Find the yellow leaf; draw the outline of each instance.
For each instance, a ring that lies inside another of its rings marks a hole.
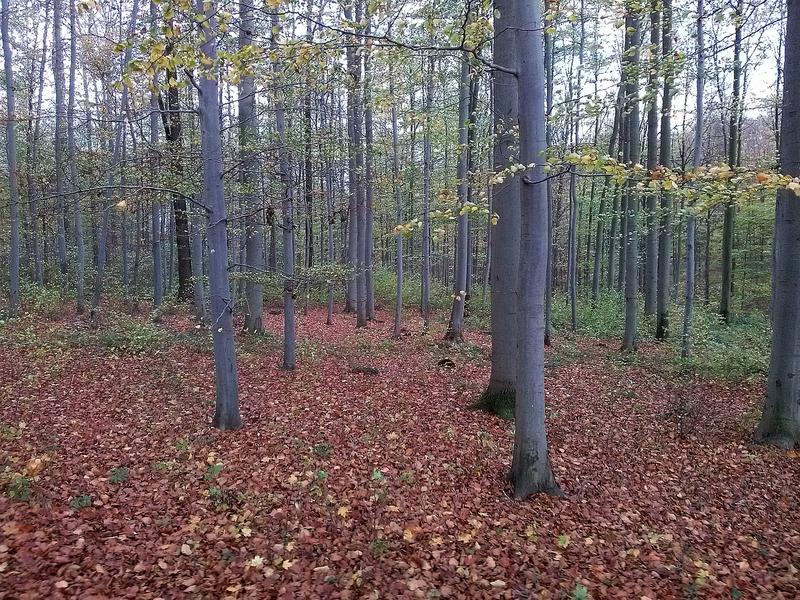
[[[346,518],[348,516],[349,512],[349,507],[345,506],[341,506],[337,511],[337,515],[342,518]]]

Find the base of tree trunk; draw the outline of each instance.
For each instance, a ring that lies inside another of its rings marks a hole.
[[[515,474],[513,470],[509,473],[508,479],[511,485],[514,499],[523,500],[535,494],[543,494],[555,497],[562,497],[565,495],[556,482],[548,461],[548,464],[544,473],[529,473]]]
[[[245,315],[245,323],[243,328],[245,332],[255,334],[263,334],[264,332],[263,322],[261,318],[253,318],[249,315]]]
[[[449,343],[455,344],[459,344],[464,342],[463,335],[462,333],[452,330],[449,327],[444,336],[443,341]]]
[[[469,407],[475,410],[480,410],[495,415],[504,420],[511,421],[514,419],[515,409],[515,390],[505,387],[500,387],[494,386],[490,383],[488,387],[474,403]]]
[[[800,444],[800,440],[786,432],[764,432],[760,425],[755,434],[755,441],[760,444],[772,446],[786,450],[790,450],[793,449]]]

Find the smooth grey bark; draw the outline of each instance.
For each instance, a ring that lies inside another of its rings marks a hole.
[[[263,332],[263,284],[258,278],[262,277],[265,269],[263,234],[263,211],[260,207],[262,201],[256,196],[257,184],[257,159],[255,146],[258,138],[258,123],[256,113],[256,95],[254,75],[248,71],[243,76],[238,87],[239,93],[238,103],[240,171],[240,180],[243,192],[242,203],[247,215],[245,222],[245,258],[247,278],[245,285],[245,312],[244,329],[251,332]],[[240,4],[239,48],[245,49],[253,44],[253,35],[255,26],[253,0],[242,0]]]
[[[366,254],[366,193],[364,177],[365,169],[364,133],[363,54],[357,52],[357,82],[358,90],[355,95],[353,109],[353,143],[355,147],[356,188],[357,210],[355,223],[357,228],[356,278],[356,327],[367,327]],[[359,25],[362,21],[363,13],[363,0],[355,0],[355,20]],[[363,43],[359,35],[358,40],[359,46]]]
[[[400,182],[400,168],[397,109],[397,100],[394,93],[394,78],[390,64],[389,81],[389,96],[396,99],[392,102],[391,111],[392,141],[392,163],[393,185],[396,224],[400,225],[402,221],[402,198]],[[396,290],[393,334],[394,338],[401,338],[401,331],[403,289],[403,232],[396,232],[395,264]]]
[[[69,162],[70,188],[72,195],[72,213],[75,242],[75,296],[77,313],[82,315],[86,308],[86,296],[84,288],[86,261],[86,252],[83,239],[83,216],[81,212],[81,194],[76,193],[80,188],[80,181],[78,177],[78,168],[77,145],[75,141],[75,74],[78,57],[78,43],[77,10],[75,6],[75,0],[67,0],[69,4],[69,87],[67,91],[67,158]]]
[[[10,12],[8,0],[2,0],[2,17],[0,29],[2,34],[2,40],[6,89],[7,116],[6,121],[6,151],[9,174],[10,241],[9,258],[9,308],[11,316],[16,316],[19,308],[20,294],[20,238],[19,215],[19,201],[16,134],[17,117],[16,113],[13,66],[13,61],[9,27]]]
[[[367,320],[373,320],[375,316],[375,307],[373,265],[374,244],[373,239],[373,218],[374,186],[373,115],[371,93],[371,85],[370,56],[368,48],[364,56],[364,92],[365,168],[364,233],[363,245],[364,261],[365,308]],[[367,25],[366,34],[370,34],[369,15],[367,15]]]
[[[208,308],[205,295],[203,260],[204,259],[202,233],[201,230],[201,215],[193,211],[191,219],[191,248],[193,301],[196,321],[202,325],[209,323],[208,314]]]
[[[784,448],[792,448],[800,442],[800,380],[797,376],[800,371],[800,204],[796,195],[785,187],[777,192],[773,253],[772,342],[765,406],[756,434],[760,441]],[[787,0],[783,106],[780,132],[780,173],[794,177],[800,176],[800,1]]]
[[[519,285],[517,295],[517,357],[514,448],[510,478],[515,498],[525,498],[535,493],[560,494],[549,460],[545,423],[544,357],[544,290],[547,267],[547,221],[541,217],[547,214],[547,193],[544,170],[546,142],[545,126],[544,67],[542,44],[541,11],[538,0],[519,0],[517,15],[517,48],[519,59],[519,136],[520,162],[525,165],[536,164],[534,168],[525,169],[522,181],[520,222]]]
[[[68,264],[66,242],[65,203],[65,182],[66,170],[65,157],[66,135],[66,108],[64,98],[64,67],[62,30],[63,12],[63,0],[53,0],[54,37],[53,54],[53,69],[55,100],[55,125],[54,148],[57,206],[56,205],[57,235],[56,245],[58,262],[60,271],[63,276],[67,276]]]
[[[638,218],[638,198],[633,180],[629,180],[625,193],[626,214],[625,259],[625,323],[622,348],[626,351],[634,351],[636,347],[636,333],[638,304],[637,300],[638,290],[638,249],[639,243],[637,222]],[[626,102],[627,106],[626,149],[626,163],[637,164],[640,156],[639,123],[639,77],[641,34],[640,27],[640,18],[634,9],[627,18],[626,37],[628,52],[626,59],[628,69],[626,73]]]
[[[734,39],[733,76],[729,128],[728,155],[728,165],[733,170],[738,164],[738,149],[740,141],[739,125],[740,121],[742,64],[741,60],[743,9],[744,4],[743,0],[738,0],[734,12]],[[733,267],[733,258],[735,215],[735,205],[732,197],[726,201],[723,222],[722,245],[722,263],[721,267],[722,283],[719,312],[724,322],[728,323],[730,319]]]
[[[672,219],[673,207],[672,192],[663,189],[660,201],[660,221],[658,245],[658,277],[656,339],[666,339],[669,334],[669,319],[672,258]],[[663,95],[663,103],[661,115],[661,142],[659,163],[668,169],[671,165],[672,143],[672,127],[671,123],[672,101],[672,68],[664,74]],[[663,15],[662,56],[667,57],[672,56],[672,0],[663,0]]]
[[[48,49],[49,10],[50,6],[49,1],[45,6],[41,59],[38,66],[38,79],[35,109],[33,103],[34,95],[32,89],[28,99],[28,105],[30,117],[33,121],[31,134],[27,150],[27,159],[26,178],[28,201],[28,213],[30,217],[30,243],[32,248],[34,281],[40,286],[44,286],[44,279],[39,234],[38,213],[38,201],[39,187],[34,174],[36,167],[39,163],[39,155],[41,132],[41,114],[44,86],[44,79]]]
[[[457,222],[456,247],[454,269],[453,301],[447,330],[444,337],[445,341],[456,342],[463,342],[464,318],[464,307],[466,296],[466,291],[468,239],[468,212],[460,210]],[[468,130],[470,70],[469,59],[467,53],[462,53],[461,59],[461,70],[459,83],[458,122],[458,134],[459,154],[457,164],[458,205],[459,209],[463,208],[466,201],[468,188],[467,172],[468,156]]]
[[[291,182],[285,118],[285,100],[282,89],[278,86],[275,90],[275,115],[279,149],[279,166],[282,189],[282,200],[281,205],[284,279],[283,290],[284,339],[282,369],[293,370],[296,365],[295,295],[294,236],[293,204],[294,196]],[[271,49],[277,53],[280,28],[277,14],[273,13],[271,16],[272,30]],[[276,60],[273,64],[273,72],[279,81],[282,68],[280,61]]]
[[[425,82],[424,109],[425,119],[423,131],[423,180],[422,203],[422,237],[421,289],[421,309],[423,321],[423,328],[427,331],[430,321],[430,287],[431,265],[430,214],[431,187],[432,173],[432,159],[431,123],[433,92],[434,57],[429,54]]]
[[[479,401],[480,405],[493,409],[498,402],[513,402],[516,386],[517,287],[520,244],[520,176],[506,178],[492,186],[492,209],[499,216],[491,237],[491,250],[492,262],[490,274],[491,325],[491,370],[487,387]],[[495,69],[492,80],[493,114],[495,137],[492,160],[494,172],[499,172],[515,162],[516,132],[519,116],[517,76]],[[513,71],[518,69],[518,57],[516,45],[516,0],[496,0],[495,35],[492,61]]]
[[[158,307],[162,304],[164,295],[163,286],[161,241],[161,225],[162,213],[160,201],[154,196],[151,201],[151,248],[153,272],[152,274],[153,302],[154,307]],[[149,128],[150,144],[153,154],[150,165],[154,173],[158,167],[158,159],[155,152],[159,139],[159,105],[157,91],[151,91],[150,100]],[[151,31],[154,35],[158,24],[157,4],[151,0],[150,5]],[[155,75],[152,82],[153,90],[157,90],[157,78]]]
[[[198,104],[200,127],[203,185],[203,196],[208,210],[209,278],[210,314],[214,353],[216,388],[216,405],[212,425],[221,430],[235,429],[241,426],[238,395],[238,382],[232,313],[233,307],[228,270],[228,243],[227,220],[223,182],[223,160],[220,127],[218,93],[219,89],[217,57],[216,4],[215,0],[197,0],[197,12],[202,16],[200,53],[212,65],[201,70],[199,74]]]
[[[704,43],[704,0],[697,0],[696,31],[696,39],[697,49],[695,125],[693,144],[693,168],[698,168],[702,163],[702,139],[704,123],[705,50]],[[691,330],[693,314],[695,290],[695,267],[694,260],[695,218],[690,205],[687,220],[686,245],[686,268],[684,302],[684,310],[681,345],[681,356],[685,359],[690,356],[691,348]]]
[[[647,138],[646,167],[651,174],[657,169],[659,160],[658,147],[659,122],[658,105],[658,65],[662,62],[654,58],[659,55],[661,26],[659,9],[662,0],[651,0],[650,25],[651,62],[649,66],[648,89]],[[652,315],[656,313],[657,305],[659,248],[658,231],[658,205],[659,195],[657,190],[648,190],[646,194],[646,224],[644,286],[644,315]],[[662,140],[670,132],[662,130]],[[667,0],[664,4],[666,10]]]
[[[350,271],[346,287],[345,312],[356,312],[357,306],[357,296],[359,233],[358,227],[359,197],[358,191],[359,183],[356,155],[356,147],[361,142],[356,140],[355,122],[360,93],[361,63],[356,54],[356,38],[352,35],[346,50],[346,61],[348,74],[347,113],[348,148],[348,218],[347,241],[347,265]],[[353,22],[353,6],[348,3],[343,6],[345,19]]]

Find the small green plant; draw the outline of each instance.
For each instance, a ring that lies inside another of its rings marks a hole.
[[[12,479],[8,486],[7,494],[10,498],[21,501],[26,502],[31,498],[31,488],[32,478],[22,475],[15,475]]]
[[[374,468],[371,473],[370,479],[378,483],[382,483],[386,480],[384,475],[380,469]]]
[[[126,467],[119,467],[113,468],[110,472],[109,481],[113,484],[121,484],[128,480],[129,476],[129,469]]]
[[[406,485],[411,485],[415,482],[415,478],[413,472],[405,470],[400,473],[399,477],[401,482]]]
[[[87,494],[82,494],[72,498],[69,503],[69,506],[74,509],[79,510],[91,506],[92,502],[92,497]]]
[[[214,479],[219,476],[223,469],[223,463],[219,462],[218,463],[210,464],[204,476],[205,481],[210,481]]]
[[[161,460],[153,463],[153,470],[160,472],[168,472],[172,471],[175,467],[175,462],[170,460]]]
[[[330,456],[331,450],[331,445],[326,442],[322,442],[317,444],[313,446],[313,453],[317,456],[321,458],[326,458]]]
[[[590,596],[588,590],[585,586],[581,584],[577,584],[572,592],[571,591],[570,598],[572,600],[589,600]]]
[[[389,550],[389,543],[385,539],[381,538],[376,538],[371,542],[370,549],[373,557],[377,558],[384,554],[385,552]]]
[[[182,439],[177,440],[174,445],[176,449],[180,452],[189,452],[190,444],[188,440],[184,438],[180,438]]]

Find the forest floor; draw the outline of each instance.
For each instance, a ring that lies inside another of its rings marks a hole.
[[[391,317],[382,312],[368,329],[356,331],[351,317],[337,313],[334,325],[326,327],[324,309],[298,317],[299,363],[295,373],[279,370],[280,339],[269,335],[239,339],[239,375],[243,429],[221,433],[208,426],[213,412],[213,365],[207,342],[185,316],[173,315],[153,327],[141,316],[123,336],[117,324],[96,335],[74,316],[19,320],[0,329],[0,469],[4,470],[0,506],[0,597],[15,598],[379,598],[415,597],[426,598],[796,598],[800,593],[800,461],[797,454],[751,444],[762,393],[762,382],[734,384],[677,376],[666,368],[660,347],[645,344],[635,358],[618,353],[616,341],[564,340],[548,355],[547,406],[552,463],[565,497],[512,501],[505,485],[513,439],[512,424],[469,408],[488,378],[488,335],[474,331],[457,350],[440,345],[442,323],[423,336],[417,316],[409,314],[408,330],[400,341],[390,340]],[[280,332],[280,314],[266,313],[267,329]]]

